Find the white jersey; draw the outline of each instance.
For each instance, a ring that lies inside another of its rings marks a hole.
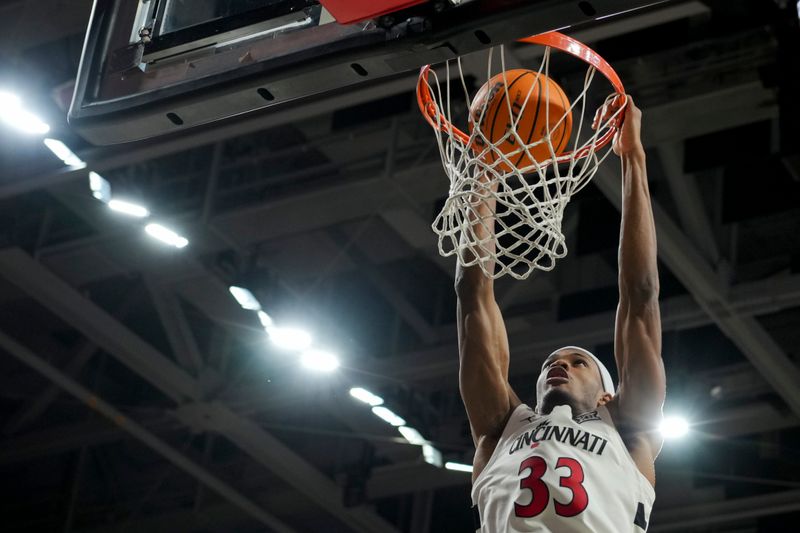
[[[529,406],[522,404],[514,410],[492,455],[472,487],[473,513],[477,510],[476,529],[482,533],[550,532],[557,533],[640,533],[645,532],[655,497],[654,489],[637,468],[605,407],[574,417],[571,408],[565,405],[555,407],[550,415],[538,416]]]

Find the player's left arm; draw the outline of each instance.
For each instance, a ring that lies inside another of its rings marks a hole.
[[[658,299],[659,285],[655,226],[647,178],[645,153],[640,139],[641,113],[629,96],[623,123],[614,143],[614,151],[621,158],[622,174],[622,200],[619,254],[619,300],[615,329],[615,355],[619,376],[619,384],[614,403],[619,421],[629,436],[635,437],[638,449],[637,456],[655,460],[663,442],[657,429],[662,417],[662,409],[666,393],[666,379],[661,353],[661,323]]]

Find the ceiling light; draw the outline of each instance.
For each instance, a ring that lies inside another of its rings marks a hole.
[[[86,164],[62,142],[55,139],[48,138],[43,141],[46,147],[65,164],[69,166],[83,166]]]
[[[0,120],[6,123],[10,126],[22,132],[41,135],[47,133],[51,128],[39,118],[32,113],[24,109],[19,98],[10,93],[2,92],[0,95]]]
[[[236,286],[230,286],[229,291],[242,308],[249,310],[259,311],[261,308],[260,304],[253,294],[248,289]]]
[[[94,198],[107,203],[111,200],[111,187],[109,182],[104,178],[92,170],[89,174],[89,181],[90,189]]]
[[[402,426],[398,428],[399,431],[408,442],[413,445],[423,445],[427,442],[425,438],[415,429],[407,426]]]
[[[464,464],[452,462],[448,462],[444,465],[446,469],[455,471],[466,472],[473,472],[473,466],[471,465]]]
[[[145,227],[145,231],[151,236],[165,243],[180,249],[188,245],[188,240],[169,229],[159,224],[151,223]]]
[[[117,212],[139,218],[144,218],[149,216],[150,214],[149,210],[145,207],[134,203],[116,199],[112,199],[108,203],[109,208]]]
[[[280,348],[290,350],[301,351],[310,348],[312,342],[312,338],[310,334],[302,329],[287,327],[280,327],[272,326],[266,328],[272,342]]]
[[[330,372],[339,367],[339,359],[332,353],[320,350],[308,350],[301,355],[301,362],[305,367],[315,371]]]
[[[16,95],[6,91],[0,91],[0,105],[4,108],[14,107],[18,108],[21,107],[21,100]]]
[[[271,328],[274,324],[272,319],[267,313],[262,310],[258,310],[257,314],[259,319],[259,321],[264,328]]]
[[[384,400],[380,397],[376,395],[365,389],[359,387],[351,388],[349,392],[351,396],[371,406],[378,406],[383,404]]]
[[[685,418],[677,416],[668,416],[670,417],[665,417],[660,425],[659,429],[665,439],[675,439],[683,437],[689,432],[689,423]]]
[[[402,418],[387,408],[382,406],[376,406],[372,408],[372,412],[377,416],[385,421],[390,424],[397,427],[406,425],[406,421]]]
[[[442,456],[441,452],[430,444],[423,444],[422,448],[423,454],[423,458],[426,463],[433,465],[437,467],[442,467]]]

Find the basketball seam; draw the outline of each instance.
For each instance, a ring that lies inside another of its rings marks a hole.
[[[539,108],[542,100],[543,92],[542,94],[543,89],[542,84],[540,79],[540,73],[536,73],[536,83],[539,89],[539,93],[537,97],[537,101],[536,108],[530,130],[528,136],[527,140],[525,142],[525,147],[529,144],[532,137],[536,128],[538,122],[538,118]],[[525,150],[519,155],[517,161],[513,164],[516,169],[522,159],[526,154]],[[532,155],[531,153],[531,158],[534,159]],[[549,77],[548,80],[549,83]]]
[[[493,147],[496,147],[495,144],[496,141],[491,141],[495,130],[496,121],[499,113],[498,112],[502,103],[502,99],[501,102],[499,102],[492,118],[492,124],[489,130],[489,140]],[[503,99],[508,99],[509,92],[514,85],[521,79],[525,76],[532,74],[532,71],[527,71],[517,77],[511,84],[506,87],[503,95]],[[492,150],[492,164],[495,160],[495,156]]]

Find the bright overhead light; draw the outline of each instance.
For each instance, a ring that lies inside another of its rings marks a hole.
[[[355,387],[351,388],[349,392],[351,396],[371,406],[378,406],[383,404],[384,400],[380,397],[363,388]]]
[[[455,471],[466,472],[473,472],[473,466],[471,465],[464,464],[453,462],[446,462],[444,466],[446,469]]]
[[[422,445],[426,444],[427,440],[415,429],[407,426],[402,426],[398,428],[399,431],[408,442],[413,445]]]
[[[301,362],[305,368],[317,371],[326,372],[330,372],[339,367],[339,359],[332,353],[320,350],[308,350],[301,355]]]
[[[134,203],[116,199],[112,199],[108,203],[109,208],[117,212],[139,218],[144,218],[149,216],[150,214],[149,210],[145,207]]]
[[[266,328],[270,339],[277,347],[288,350],[302,351],[310,348],[312,341],[312,336],[307,332],[301,329],[288,327],[279,327],[274,326]]]
[[[260,304],[253,294],[248,289],[236,286],[230,286],[229,291],[242,308],[248,310],[259,311],[261,308]]]
[[[22,104],[20,99],[15,94],[5,91],[0,91],[0,106],[7,108],[20,108]]]
[[[668,416],[670,417],[665,417],[660,425],[659,429],[665,439],[675,439],[683,437],[689,432],[689,423],[685,418],[677,416]]]
[[[407,423],[405,420],[387,408],[382,406],[376,406],[372,408],[372,412],[377,416],[391,425],[396,427],[403,426]]]
[[[259,321],[264,328],[271,328],[274,324],[272,319],[267,313],[262,310],[258,310],[257,313]]]
[[[109,182],[104,178],[95,172],[90,170],[89,175],[89,181],[90,189],[94,198],[107,203],[111,200],[111,187]]]
[[[49,131],[50,127],[34,114],[24,109],[19,98],[10,93],[4,92],[0,92],[0,120],[12,127],[18,130],[26,133],[43,135]]]
[[[423,444],[422,448],[423,454],[423,458],[426,463],[439,467],[443,465],[441,452],[433,446],[429,444]]]
[[[85,166],[85,163],[62,142],[56,139],[46,138],[43,142],[48,149],[65,164],[69,166]]]
[[[28,134],[41,135],[48,133],[51,127],[33,114],[23,109],[5,109],[0,114],[0,118],[11,127]]]
[[[180,249],[188,245],[189,241],[175,232],[159,224],[151,223],[145,227],[145,231],[151,236],[165,243]]]

